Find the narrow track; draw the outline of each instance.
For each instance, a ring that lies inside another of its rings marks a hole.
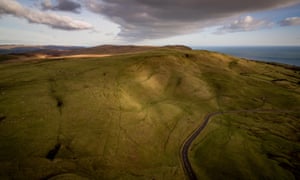
[[[197,177],[195,173],[192,168],[191,164],[188,158],[188,152],[190,147],[193,142],[204,129],[207,125],[210,119],[215,116],[222,114],[229,114],[248,113],[273,113],[278,114],[283,113],[294,112],[292,111],[288,111],[268,110],[263,110],[255,109],[253,110],[240,110],[220,112],[216,112],[210,113],[207,115],[206,115],[202,124],[185,140],[181,149],[181,155],[182,165],[185,171],[187,177],[191,180],[197,180]]]

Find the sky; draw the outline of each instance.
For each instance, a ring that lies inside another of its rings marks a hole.
[[[300,0],[0,0],[0,44],[50,45],[93,46],[105,44],[113,44],[158,45],[181,44],[191,46],[285,46],[300,46]]]

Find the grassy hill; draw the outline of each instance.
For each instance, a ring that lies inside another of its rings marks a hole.
[[[219,115],[213,118],[191,147],[190,157],[192,165],[199,179],[300,179],[300,161],[300,71],[279,66],[249,61],[221,54],[205,51],[194,51],[183,48],[163,47],[134,53],[100,58],[78,59],[62,59],[27,62],[4,63],[0,65],[0,179],[184,179],[185,175],[181,164],[180,149],[185,140],[202,122],[206,114],[219,111],[258,109],[269,109],[270,113],[244,113]]]

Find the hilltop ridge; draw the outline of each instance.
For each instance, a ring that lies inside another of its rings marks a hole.
[[[59,57],[77,57],[82,56],[87,57],[89,55],[97,57],[97,55],[110,55],[123,54],[143,52],[152,50],[165,49],[189,50],[191,50],[191,48],[187,46],[181,45],[152,46],[147,46],[125,45],[101,45],[93,47],[68,46],[37,46],[15,45],[0,45],[0,61],[4,61],[11,60],[15,61],[22,60],[28,60],[44,58]]]
[[[192,49],[187,46],[181,45],[177,45],[155,46],[148,46],[126,45],[102,45],[90,47],[78,46],[65,46],[49,45],[45,46],[25,45],[0,45],[0,54],[31,54],[38,53],[42,54],[42,53],[50,55],[52,54],[56,55],[79,54],[101,54],[110,53],[114,54],[119,53],[124,53],[137,52],[150,50],[159,48],[163,47],[170,48],[186,50],[190,50]]]

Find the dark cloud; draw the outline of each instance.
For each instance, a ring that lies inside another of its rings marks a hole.
[[[34,10],[23,6],[21,4],[14,0],[1,0],[0,3],[0,15],[13,15],[13,16],[26,19],[28,22],[38,24],[43,24],[56,29],[69,30],[77,30],[92,29],[92,25],[86,22],[82,21],[75,20],[71,18],[66,16],[62,16],[55,14],[44,12],[38,10]]]
[[[79,13],[81,8],[81,4],[75,1],[69,0],[56,0],[55,4],[53,4],[51,0],[46,0],[42,1],[41,5],[44,10],[53,10],[68,11],[72,12]]]
[[[287,18],[286,18],[278,23],[281,25],[282,26],[299,26],[300,24],[300,17],[289,17]]]
[[[82,5],[78,3],[70,0],[58,0],[58,5],[55,7],[54,8],[58,10],[66,11],[70,11],[77,12],[80,10],[81,6]]]
[[[166,37],[192,32],[208,25],[217,25],[222,19],[230,17],[239,13],[263,10],[284,6],[298,2],[300,0],[242,0],[179,0],[101,0],[82,0],[90,10],[103,15],[120,25],[121,31],[119,35],[126,38],[142,39],[146,39]]]

